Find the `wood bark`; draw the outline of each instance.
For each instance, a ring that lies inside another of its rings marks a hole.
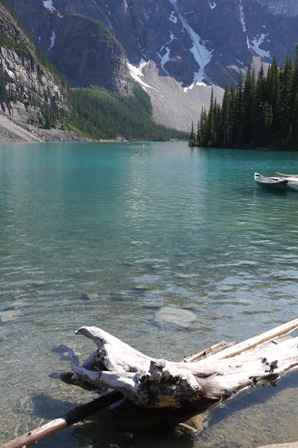
[[[298,328],[298,318],[271,330],[233,346],[225,348],[225,343],[221,343],[179,362],[172,362],[162,359],[151,358],[131,347],[103,330],[96,327],[81,327],[75,334],[87,336],[96,344],[97,350],[90,355],[81,367],[76,357],[72,354],[72,372],[71,383],[84,387],[100,390],[105,390],[109,388],[120,391],[128,399],[139,405],[155,408],[178,408],[186,404],[196,404],[206,401],[215,402],[229,398],[245,388],[252,387],[260,383],[273,382],[286,373],[298,368],[298,338],[282,338],[282,336]]]

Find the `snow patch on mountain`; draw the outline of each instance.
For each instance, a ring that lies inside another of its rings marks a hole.
[[[143,69],[149,62],[147,62],[142,59],[139,64],[139,66],[136,66],[132,65],[127,59],[127,65],[130,73],[133,79],[135,79],[144,89],[146,91],[152,87],[146,83],[141,79],[144,75],[142,71]]]
[[[60,13],[55,7],[52,1],[53,0],[43,0],[43,4],[45,8],[52,12],[52,13],[55,12],[59,18],[63,18],[63,17]]]
[[[52,30],[52,33],[50,39],[50,43],[49,50],[54,46],[55,42],[56,35],[55,30]]]
[[[247,46],[255,53],[255,55],[259,56],[264,59],[271,59],[270,52],[265,50],[261,48],[260,47],[268,35],[264,33],[256,35],[255,37],[249,38],[247,34],[247,29],[246,24],[244,11],[243,7],[242,0],[239,0],[240,21],[241,21],[243,33],[245,33],[246,35]],[[263,28],[265,28],[265,25],[263,25]]]
[[[105,4],[107,5],[105,5],[108,12],[108,15],[111,15],[111,11],[110,11],[108,3]]]
[[[193,45],[190,51],[193,55],[196,61],[199,66],[198,72],[195,71],[192,85],[190,87],[199,83],[202,83],[206,77],[205,70],[204,70],[206,66],[210,61],[212,57],[213,49],[211,52],[206,48],[206,44],[201,38],[190,26],[186,20],[182,15],[179,10],[178,1],[176,0],[170,0],[170,2],[173,6],[177,15],[182,23],[183,27],[188,34],[193,43]]]
[[[173,23],[177,23],[177,17],[175,15],[175,11],[172,11],[170,15],[169,20],[173,22]]]
[[[239,0],[240,19],[241,21],[243,32],[244,33],[246,33],[246,26],[244,12],[242,2],[242,0]]]
[[[53,4],[52,0],[43,0],[43,4],[45,8],[50,10],[53,11],[55,10],[55,8]]]
[[[160,63],[162,68],[166,74],[169,74],[165,68],[164,65],[169,61],[170,57],[170,49],[168,45],[170,45],[175,38],[174,34],[172,33],[170,33],[170,40],[163,45],[157,54],[160,58],[161,62]]]
[[[63,17],[60,13],[55,7],[52,1],[53,0],[43,0],[43,4],[46,9],[47,9],[52,13],[56,13],[56,14],[59,18],[63,18]],[[51,36],[50,37],[50,44],[48,49],[50,50],[55,44],[56,35],[55,28],[53,27]]]
[[[263,34],[259,35],[258,35],[249,40],[250,48],[254,51],[256,55],[261,57],[262,58],[271,59],[270,52],[260,48],[261,45],[264,41],[268,34],[261,33]]]
[[[193,46],[190,50],[199,66],[199,69],[197,73],[194,73],[194,78],[193,83],[201,83],[206,78],[205,71],[205,67],[210,61],[212,57],[212,53],[205,47],[205,43],[200,37],[192,28],[188,26],[188,32],[193,42]]]

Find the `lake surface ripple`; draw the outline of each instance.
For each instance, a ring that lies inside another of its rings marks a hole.
[[[0,392],[1,398],[0,441],[4,442],[92,398],[91,394],[66,386],[57,378],[60,370],[69,370],[68,347],[73,348],[82,361],[94,348],[90,341],[74,336],[74,331],[82,325],[97,325],[151,356],[176,360],[223,340],[238,342],[297,317],[298,279],[298,193],[271,194],[254,188],[253,171],[272,176],[277,171],[298,172],[298,154],[263,151],[189,149],[186,144],[91,143],[49,144],[0,144]],[[118,427],[110,413],[106,412],[87,422],[40,443],[41,447],[176,447],[253,447],[262,444],[298,440],[297,417],[297,376],[293,374],[280,382],[276,388],[269,387],[233,401],[214,413],[207,429],[192,442],[173,438],[156,430],[141,432]]]

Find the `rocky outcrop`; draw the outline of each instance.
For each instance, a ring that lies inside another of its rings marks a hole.
[[[8,0],[8,5],[20,19],[25,26],[35,45],[58,69],[68,82],[71,87],[83,87],[91,85],[97,85],[122,94],[132,93],[131,78],[126,63],[126,53],[112,31],[106,14],[102,12],[100,5],[92,1],[82,1],[78,0],[70,1],[65,0],[41,2],[22,0]]]
[[[0,112],[0,143],[30,142],[57,142],[86,141],[87,139],[79,135],[75,132],[58,129],[45,129],[29,125],[28,125],[19,119],[15,119]]]
[[[24,122],[37,123],[40,117],[40,106],[47,104],[56,107],[62,107],[63,103],[64,91],[61,82],[40,63],[35,53],[33,44],[26,36],[13,18],[4,7],[0,3],[0,25],[2,32],[0,48],[0,72],[1,94],[1,108],[4,113],[14,118]]]
[[[63,73],[71,87],[85,87],[91,85],[99,85],[104,87],[109,90],[120,92],[131,92],[131,79],[126,64],[126,59],[124,50],[108,28],[101,22],[77,14],[64,16],[63,21],[63,26],[59,26],[61,22],[60,18],[56,16],[54,20],[56,33],[55,36],[55,45],[49,54],[52,61],[61,73]]]
[[[76,141],[87,141],[75,132],[57,128],[53,129],[44,129],[38,126],[43,119],[43,112],[46,105],[56,110],[60,108],[66,109],[65,101],[66,93],[64,85],[58,77],[45,68],[37,56],[34,46],[5,7],[0,2],[0,131],[0,143],[11,142]]]

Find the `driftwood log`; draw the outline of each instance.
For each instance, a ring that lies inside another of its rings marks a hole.
[[[0,448],[25,448],[73,424],[114,403],[124,397],[139,405],[151,408],[179,408],[186,404],[193,404],[205,410],[210,406],[233,396],[242,390],[260,384],[275,383],[279,377],[298,368],[298,337],[283,337],[298,328],[298,319],[295,319],[274,329],[235,345],[222,342],[198,353],[187,357],[183,361],[173,362],[151,358],[138,351],[106,332],[96,327],[82,327],[75,333],[85,335],[96,343],[97,348],[80,367],[76,356],[71,352],[72,372],[64,372],[60,378],[65,382],[77,385],[86,389],[99,391],[114,390],[85,405],[78,407],[61,417],[53,420],[1,446]],[[269,445],[260,448],[298,448],[298,442],[287,444]],[[182,424],[191,431],[191,426]]]
[[[103,330],[96,327],[83,327],[76,331],[76,335],[84,335],[90,339],[96,344],[97,348],[81,366],[73,353],[72,358],[72,374],[67,382],[86,388],[101,391],[112,389],[121,392],[123,396],[138,405],[153,408],[179,408],[186,404],[198,404],[204,402],[217,402],[228,399],[244,389],[263,383],[273,383],[281,376],[288,372],[298,369],[298,337],[281,337],[298,328],[298,318],[269,331],[238,344],[229,347],[224,343],[218,344],[198,354],[189,357],[179,362],[172,362],[162,359],[153,359],[140,352]]]

